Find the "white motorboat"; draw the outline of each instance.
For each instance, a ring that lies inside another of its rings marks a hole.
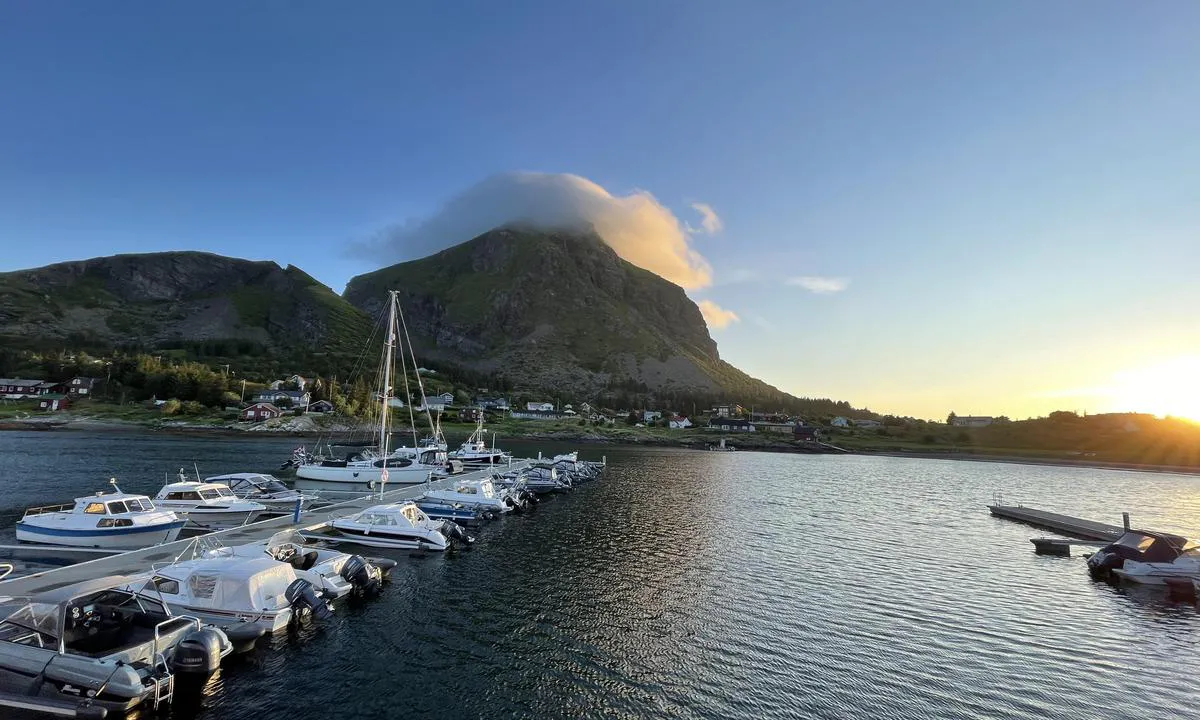
[[[291,565],[266,557],[222,556],[206,557],[180,561],[155,569],[150,575],[130,584],[128,589],[143,596],[159,599],[173,611],[195,616],[212,623],[242,622],[251,624],[269,633],[280,632],[293,622],[306,622],[311,615],[326,620],[333,612],[312,583],[297,576]]]
[[[257,473],[232,473],[205,478],[204,482],[226,485],[239,498],[263,504],[270,512],[293,512],[298,501],[302,510],[307,510],[318,497],[314,494],[301,492],[289,488],[272,475]]]
[[[461,480],[457,482],[449,489],[428,491],[422,496],[421,500],[432,500],[457,505],[462,507],[479,511],[490,511],[498,513],[504,513],[513,510],[512,506],[504,500],[501,494],[489,478],[473,480]]]
[[[330,527],[338,538],[367,546],[444,551],[450,547],[452,539],[467,545],[475,541],[461,527],[451,522],[431,519],[412,502],[372,506],[354,515],[330,521]]]
[[[306,543],[305,539],[293,530],[280,531],[264,542],[211,549],[204,554],[211,557],[265,557],[290,566],[298,577],[306,580],[322,590],[325,596],[334,599],[353,593],[360,596],[376,593],[381,589],[382,583],[396,565],[396,561],[380,558],[365,558],[340,552],[329,548],[315,547]]]
[[[461,461],[465,467],[478,467],[508,464],[511,460],[511,455],[494,447],[489,447],[486,441],[486,432],[483,425],[483,418],[481,412],[476,428],[466,441],[464,441],[458,449],[449,453],[448,459]]]
[[[207,528],[224,528],[240,526],[251,522],[266,510],[265,506],[257,502],[238,498],[225,484],[182,480],[165,485],[154,498],[156,506],[184,515],[191,524]]]
[[[1103,578],[1113,575],[1131,582],[1147,584],[1164,584],[1168,578],[1200,577],[1200,546],[1184,537],[1163,533],[1138,530],[1127,530],[1117,541],[1105,546],[1088,558],[1087,564],[1089,571],[1094,577]]]
[[[16,525],[16,537],[19,542],[36,543],[78,547],[124,549],[137,549],[175,540],[187,522],[168,509],[157,509],[147,496],[123,493],[112,480],[115,492],[79,498],[72,504],[30,508]]]

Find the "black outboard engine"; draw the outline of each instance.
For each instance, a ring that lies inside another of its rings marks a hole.
[[[475,538],[469,535],[465,529],[460,525],[448,520],[443,522],[440,532],[453,544],[457,542],[463,546],[468,548],[475,542]]]
[[[359,555],[353,555],[345,562],[339,574],[345,580],[351,584],[353,594],[358,597],[378,593],[382,587],[382,573],[380,569]]]
[[[331,609],[325,601],[320,597],[316,588],[308,581],[304,579],[297,579],[288,586],[284,594],[293,611],[293,621],[305,624],[314,616],[318,619],[325,620],[332,618],[333,614]]]
[[[191,633],[178,643],[171,658],[170,666],[173,673],[208,678],[220,667],[222,645],[228,641],[217,628],[205,627]]]

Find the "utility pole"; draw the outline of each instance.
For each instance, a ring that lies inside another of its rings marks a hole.
[[[230,368],[230,364],[225,364],[221,365],[217,365],[220,367],[224,368],[223,376],[224,375],[227,379]]]
[[[246,383],[246,379],[244,377],[242,380],[242,387],[241,392],[240,403],[244,403],[244,399]]]

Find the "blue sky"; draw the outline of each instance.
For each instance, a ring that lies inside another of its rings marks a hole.
[[[1029,416],[1055,409],[1172,411],[1200,415],[1200,408],[1173,408],[1143,370],[1166,359],[1200,357],[1200,146],[1199,5],[1191,2],[946,3],[361,3],[139,4],[0,3],[0,233],[4,270],[117,252],[193,249],[294,263],[340,291],[348,277],[381,264],[345,250],[393,225],[429,218],[453,197],[496,173],[527,171],[578,174],[620,198],[642,190],[685,223],[699,224],[691,203],[709,204],[721,218],[722,230],[686,236],[712,268],[712,285],[689,290],[741,318],[713,333],[726,360],[795,394],[846,399],[886,412],[941,418],[948,412]],[[845,289],[820,295],[788,281],[800,277],[841,279]]]

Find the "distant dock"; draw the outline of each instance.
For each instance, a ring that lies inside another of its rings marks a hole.
[[[995,504],[988,506],[990,513],[995,516],[1023,523],[1069,536],[1086,540],[1112,542],[1118,539],[1125,531],[1124,527],[1083,519],[1028,507]]]

